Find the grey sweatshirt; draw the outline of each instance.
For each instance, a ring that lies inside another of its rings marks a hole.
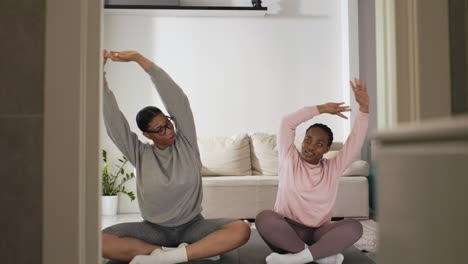
[[[144,220],[164,226],[171,227],[183,224],[191,220],[202,211],[201,204],[202,199],[201,164],[193,115],[187,97],[182,90],[171,78],[166,72],[154,64],[147,70],[169,114],[173,118],[176,128],[176,139],[175,143],[163,150],[149,144],[142,143],[130,129],[127,121],[119,108],[114,95],[105,83],[103,107],[105,124],[108,135],[123,154],[136,169],[137,193],[140,210]]]

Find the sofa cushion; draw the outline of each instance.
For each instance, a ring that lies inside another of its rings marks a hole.
[[[332,150],[329,151],[323,155],[323,158],[328,159],[332,159],[336,157],[339,152],[340,151],[330,151]]]
[[[254,175],[278,175],[278,153],[276,145],[276,135],[264,133],[255,133],[250,135],[251,143],[251,153],[252,171]]]
[[[198,142],[202,164],[202,175],[205,176],[251,175],[252,173],[251,169],[250,146],[248,135],[244,133],[231,137],[198,137]]]
[[[278,180],[278,176],[232,176],[210,177],[203,177],[203,189],[204,195],[202,204],[203,210],[203,215],[207,218],[228,218],[253,219],[260,211],[273,209],[276,200]],[[369,217],[369,209],[368,182],[366,177],[343,177],[340,178],[336,202],[333,215],[335,217]]]

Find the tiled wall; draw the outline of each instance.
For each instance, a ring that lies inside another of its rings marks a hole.
[[[3,228],[0,246],[2,257],[2,263],[12,263],[21,264],[42,262],[42,169],[43,147],[43,107],[44,73],[45,8],[45,0],[39,1],[19,1],[2,1],[0,8],[0,112],[0,153],[2,181],[0,192],[1,216],[0,224]]]

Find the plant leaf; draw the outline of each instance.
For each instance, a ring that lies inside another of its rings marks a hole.
[[[131,201],[135,200],[135,196],[133,192],[123,192],[126,194],[130,197]]]
[[[107,154],[106,150],[103,149],[102,152],[103,161],[106,162],[107,162]]]

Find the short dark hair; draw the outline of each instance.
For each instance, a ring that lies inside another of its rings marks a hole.
[[[137,114],[136,119],[137,124],[139,128],[142,132],[146,132],[148,128],[148,125],[154,117],[160,114],[162,114],[162,112],[159,108],[152,106],[147,106],[139,111]]]
[[[330,128],[326,125],[320,123],[316,123],[312,125],[306,130],[306,135],[311,128],[316,127],[320,128],[325,131],[328,135],[329,143],[328,141],[328,146],[332,146],[331,145],[333,141],[333,133]]]

